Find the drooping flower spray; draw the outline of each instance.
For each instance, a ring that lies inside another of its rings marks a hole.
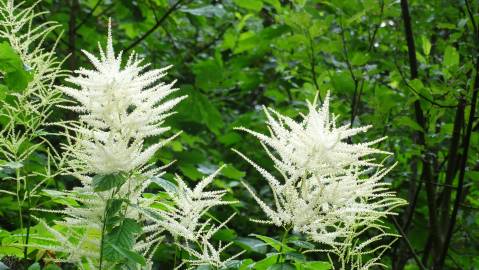
[[[260,142],[283,178],[279,179],[238,151],[234,150],[257,170],[268,182],[274,197],[274,207],[270,206],[258,197],[249,185],[245,185],[266,215],[267,219],[253,220],[262,223],[268,223],[301,233],[311,240],[329,247],[326,252],[328,256],[336,255],[341,269],[366,269],[378,263],[379,255],[365,262],[362,261],[365,254],[369,253],[372,245],[379,242],[383,236],[391,235],[381,223],[384,217],[394,214],[393,209],[406,203],[388,189],[388,184],[381,180],[395,166],[385,167],[376,161],[374,155],[392,155],[389,153],[373,148],[373,145],[385,139],[381,138],[367,143],[350,143],[346,139],[369,130],[370,126],[352,128],[348,125],[336,126],[337,117],[329,112],[329,92],[322,106],[318,108],[316,101],[308,104],[308,114],[302,116],[302,120],[298,122],[271,109],[264,109],[270,134],[266,135],[244,128],[238,128],[256,137]],[[360,237],[371,230],[379,230],[379,235],[361,243]]]

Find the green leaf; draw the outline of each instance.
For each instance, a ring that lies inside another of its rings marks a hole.
[[[429,56],[431,49],[432,46],[428,38],[424,36],[421,36],[422,46],[422,48],[424,55]]]
[[[182,173],[189,178],[196,181],[197,180],[201,179],[204,175],[192,164],[187,163],[179,165],[179,168]]]
[[[238,237],[234,242],[235,244],[239,246],[243,249],[248,251],[252,251],[263,254],[267,252],[267,248],[265,244],[261,241],[257,239],[246,237]]]
[[[127,178],[123,173],[113,173],[115,174],[99,175],[95,175],[93,178],[92,183],[93,187],[96,192],[106,191],[116,187],[120,187],[122,184],[126,182]]]
[[[361,66],[365,64],[369,61],[369,54],[361,52],[356,52],[353,56],[351,60],[351,64],[357,66]]]
[[[28,270],[41,270],[41,267],[39,263],[37,262],[34,263],[28,267]]]
[[[19,91],[23,90],[28,86],[28,82],[32,80],[31,75],[23,70],[19,69],[8,73],[5,76],[5,82],[9,89],[13,90],[14,91]]]
[[[125,201],[122,199],[109,199],[107,205],[108,203],[109,207],[107,210],[107,218],[114,216],[114,215],[120,211],[122,204]]]
[[[279,255],[278,254],[274,254],[259,261],[254,264],[254,268],[252,269],[261,270],[265,270],[269,267],[275,264],[279,257]]]
[[[252,235],[261,240],[278,251],[282,250],[282,252],[291,252],[296,250],[294,249],[289,247],[285,244],[284,244],[279,241],[269,237],[261,235],[256,234],[252,234]]]
[[[331,79],[331,82],[335,90],[339,92],[339,93],[344,92],[349,93],[353,93],[355,88],[355,85],[353,80],[348,72],[344,71],[345,72],[339,72],[333,75]]]
[[[395,119],[396,124],[399,126],[405,126],[411,128],[416,131],[423,131],[422,127],[415,121],[410,118],[406,116],[402,116]]]
[[[109,199],[108,202],[109,207],[108,207],[106,215],[106,225],[108,230],[109,230],[115,225],[122,220],[121,219],[120,217],[115,215],[121,210],[122,203],[126,200],[120,199]]]
[[[135,241],[135,235],[141,232],[142,230],[141,226],[134,220],[130,218],[125,218],[120,225],[113,228],[110,233],[105,236],[105,245],[104,250],[105,258],[110,261],[114,261],[119,259],[121,254],[119,254],[113,245],[127,250],[131,250]]]
[[[208,127],[213,132],[216,134],[220,134],[220,130],[224,125],[223,119],[221,114],[216,106],[214,101],[209,98],[198,90],[186,85],[179,87],[184,91],[180,94],[185,94],[189,96],[177,106],[177,114],[173,117],[170,118],[176,123],[187,122],[185,128],[191,129],[192,125],[190,121],[202,124]]]
[[[429,88],[425,87],[421,80],[417,79],[416,79],[409,81],[409,84],[415,91],[416,92],[422,96],[428,98],[426,99],[432,100],[433,98],[432,94]]]
[[[243,8],[253,11],[257,12],[261,10],[263,6],[263,4],[261,0],[233,0],[234,3],[240,7]]]
[[[445,51],[444,55],[443,64],[448,67],[458,66],[460,58],[458,53],[456,49],[454,47],[450,46],[448,46]]]
[[[152,182],[158,185],[166,191],[168,192],[175,193],[177,192],[177,186],[173,183],[165,179],[154,176],[151,179]]]
[[[236,232],[234,230],[230,229],[223,228],[219,230],[213,235],[213,239],[228,242],[233,241],[237,236]]]
[[[193,67],[193,72],[195,75],[195,85],[200,88],[206,91],[211,91],[220,88],[221,84],[223,80],[223,69],[221,65],[218,60],[214,59],[209,59],[196,63]]]
[[[16,91],[20,91],[25,89],[28,85],[32,78],[31,74],[26,71],[22,61],[20,57],[10,45],[10,44],[4,41],[5,42],[0,43],[0,70],[4,72],[4,80],[9,89]]]
[[[146,265],[146,261],[145,258],[136,252],[132,251],[132,250],[121,247],[114,244],[110,244],[110,246],[122,256],[130,261],[134,262],[143,266]]]
[[[331,267],[330,263],[321,261],[311,261],[307,262],[298,262],[294,264],[297,266],[297,269],[308,270],[330,270],[331,268]]]
[[[228,164],[228,165],[224,167],[221,171],[221,174],[225,176],[226,177],[237,180],[240,180],[246,175],[245,172],[241,171],[237,169],[232,165]]]
[[[10,45],[8,42],[4,41],[4,42],[0,43],[0,70],[7,73],[10,72],[23,69],[23,65],[22,61],[20,57]]]
[[[314,249],[315,247],[315,245],[309,242],[301,240],[290,240],[288,242],[293,244],[298,247],[305,249]]]
[[[8,87],[6,85],[0,84],[0,101],[1,101],[5,100],[6,94],[7,96]]]
[[[62,270],[62,268],[61,268],[55,264],[53,263],[51,263],[47,265],[42,269],[45,270]]]
[[[207,5],[202,7],[194,8],[184,8],[180,9],[180,11],[191,14],[197,16],[202,16],[210,18],[211,17],[222,17],[227,13],[221,4],[217,4],[219,5]]]
[[[292,265],[288,263],[277,263],[273,265],[272,265],[267,268],[267,270],[295,270],[296,268]]]

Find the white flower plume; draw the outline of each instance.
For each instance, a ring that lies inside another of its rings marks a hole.
[[[220,246],[216,249],[213,245],[210,240],[217,231],[225,226],[234,216],[234,214],[217,226],[211,220],[204,217],[211,208],[235,203],[235,201],[226,201],[221,198],[227,193],[225,190],[209,191],[204,190],[210,184],[223,168],[223,166],[216,171],[199,182],[193,189],[189,188],[187,184],[180,176],[176,177],[177,186],[163,179],[152,180],[161,185],[168,195],[169,201],[160,201],[156,202],[162,207],[150,207],[144,210],[144,214],[156,224],[153,226],[167,230],[176,240],[177,244],[189,253],[194,259],[183,261],[195,265],[201,265],[224,266],[225,262],[220,259],[220,253],[230,245]]]
[[[62,92],[74,99],[75,105],[62,107],[81,113],[79,121],[70,121],[62,125],[68,130],[65,134],[68,142],[63,146],[69,161],[66,167],[67,173],[77,177],[83,185],[58,196],[75,203],[62,210],[37,210],[64,214],[63,221],[56,221],[56,227],[45,226],[52,236],[51,243],[43,248],[65,252],[66,256],[63,260],[81,265],[85,262],[89,265],[89,269],[98,269],[100,249],[108,212],[113,199],[120,201],[120,206],[123,217],[133,220],[139,225],[147,224],[146,218],[139,209],[150,206],[153,201],[142,196],[153,177],[160,177],[165,167],[155,168],[148,162],[158,149],[177,136],[178,134],[148,146],[144,142],[146,138],[161,135],[170,128],[164,126],[164,119],[172,114],[171,109],[186,96],[164,100],[177,89],[172,88],[173,83],[166,84],[159,81],[166,75],[166,68],[146,70],[148,66],[133,54],[123,66],[121,54],[114,54],[110,22],[109,26],[107,44],[105,52],[100,46],[100,58],[83,51],[95,68],[91,70],[81,68],[74,72],[78,75],[66,79],[77,87],[58,87]],[[161,241],[164,229],[153,226],[145,226],[135,236],[132,250],[146,257],[149,263],[156,248]],[[106,175],[121,175],[125,182],[113,189],[99,191],[94,188],[92,175],[100,178]]]
[[[329,92],[322,106],[317,110],[316,102],[308,103],[308,114],[302,116],[302,120],[298,122],[271,109],[265,109],[270,134],[266,135],[244,128],[237,128],[251,134],[259,140],[284,180],[279,179],[238,151],[233,150],[249,163],[268,181],[274,196],[274,207],[269,205],[257,196],[252,188],[244,182],[244,184],[268,218],[254,221],[282,226],[304,234],[314,241],[331,246],[331,252],[345,259],[344,254],[362,254],[369,243],[362,245],[355,239],[368,228],[378,229],[382,235],[387,235],[379,223],[387,215],[394,214],[393,209],[406,203],[387,188],[388,184],[383,182],[383,177],[395,166],[385,167],[375,161],[373,154],[391,154],[371,147],[383,138],[371,142],[354,144],[346,140],[351,137],[365,131],[370,127],[350,128],[348,125],[337,127],[335,122],[337,117],[329,113]],[[350,260],[350,269],[357,269],[359,262]]]
[[[165,142],[160,142],[145,149],[143,143],[145,138],[162,134],[170,128],[163,127],[163,119],[172,114],[170,110],[186,96],[180,97],[164,102],[165,98],[178,89],[172,87],[174,82],[167,84],[159,81],[165,76],[168,68],[145,70],[150,65],[146,64],[134,54],[130,55],[126,63],[122,67],[122,52],[115,56],[112,41],[110,25],[105,53],[99,45],[100,55],[99,59],[88,52],[83,51],[93,65],[95,69],[91,70],[81,68],[74,72],[79,75],[66,80],[74,84],[79,88],[67,87],[60,88],[65,94],[76,100],[77,105],[65,107],[80,113],[80,124],[73,128],[77,135],[76,144],[68,148],[74,159],[81,162],[77,164],[76,169],[83,167],[85,172],[101,174],[107,174],[122,171],[131,171],[139,168],[147,162],[151,157]]]
[[[347,125],[336,127],[336,121],[337,117],[333,115],[330,116],[329,107],[329,93],[320,109],[316,110],[316,103],[308,103],[308,113],[299,123],[288,117],[282,115],[272,109],[264,109],[267,119],[267,124],[271,134],[269,136],[262,134],[243,128],[236,128],[247,132],[258,138],[262,143],[276,151],[278,158],[272,158],[276,166],[284,171],[289,176],[301,176],[305,174],[316,173],[327,174],[332,173],[345,172],[352,166],[362,166],[375,165],[363,157],[376,153],[380,153],[389,154],[389,153],[369,147],[386,138],[382,138],[371,142],[355,144],[346,142],[346,139],[363,132],[367,131],[371,126],[367,126],[356,128],[351,128]]]

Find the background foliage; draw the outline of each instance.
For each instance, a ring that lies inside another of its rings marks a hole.
[[[439,269],[444,262],[444,269],[479,269],[479,121],[474,117],[478,87],[479,5],[478,1],[416,0],[410,2],[385,0],[294,0],[104,0],[41,0],[37,9],[50,11],[38,20],[56,20],[63,26],[54,33],[61,36],[57,54],[67,58],[64,68],[71,70],[88,64],[80,49],[95,51],[98,41],[104,42],[108,17],[112,18],[115,47],[127,51],[135,50],[152,62],[154,67],[173,66],[166,80],[178,79],[179,95],[187,94],[189,98],[181,103],[168,124],[174,127],[173,132],[183,129],[182,135],[155,156],[159,165],[177,160],[166,177],[171,179],[176,171],[192,182],[197,181],[224,163],[229,164],[214,185],[229,190],[228,199],[237,199],[240,203],[211,212],[212,216],[224,220],[234,211],[239,214],[226,230],[215,236],[223,241],[234,241],[238,250],[248,250],[241,258],[263,259],[270,247],[257,245],[262,240],[247,234],[253,232],[278,238],[282,232],[270,226],[252,225],[247,217],[261,217],[261,212],[239,181],[246,180],[265,198],[271,195],[265,181],[230,149],[238,149],[269,169],[273,166],[254,138],[237,132],[232,128],[242,126],[266,133],[261,105],[271,106],[283,113],[295,117],[305,110],[305,99],[312,99],[318,90],[322,99],[329,89],[332,95],[332,111],[341,115],[340,121],[357,125],[372,124],[374,128],[360,141],[389,136],[380,148],[393,152],[398,165],[387,178],[401,197],[409,200],[409,206],[402,208],[399,216],[387,222],[403,236],[384,257],[384,263],[395,269]],[[12,196],[0,196],[0,254],[22,256],[23,250],[7,247],[19,226],[16,218],[17,206]],[[172,268],[174,247],[166,241],[159,249],[156,259],[161,269]],[[33,202],[34,206],[55,208],[68,203],[56,200],[53,195],[45,193]],[[78,184],[74,179],[62,175],[48,181],[49,188],[68,189]],[[40,148],[22,169],[28,171],[40,170],[45,163],[45,156]],[[19,65],[0,45],[0,65]],[[28,75],[11,68],[15,81],[27,83]],[[58,109],[51,117],[71,119],[76,116]],[[30,254],[32,260],[53,254]],[[5,176],[10,167],[4,166],[0,172],[0,177]],[[8,87],[1,85],[0,98],[4,97]],[[0,186],[8,190],[9,181],[1,181]],[[300,251],[302,242],[290,244]],[[53,145],[58,146],[60,142],[52,138]],[[322,269],[317,264],[310,269]]]

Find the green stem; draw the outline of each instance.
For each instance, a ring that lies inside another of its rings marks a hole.
[[[100,250],[99,269],[100,270],[102,269],[103,256],[104,244],[104,238],[106,227],[106,219],[110,203],[111,198],[107,200],[105,208],[103,215],[102,224],[101,239]],[[113,197],[113,193],[112,196],[110,197]]]
[[[178,248],[175,244],[175,250],[174,259],[174,263],[173,268],[176,269],[177,265],[177,258]]]
[[[289,233],[289,232],[291,229],[291,227],[286,227],[282,237],[281,242],[280,251],[279,249],[280,256],[277,257],[277,259],[276,263],[279,263],[281,257],[281,262],[282,260],[282,263],[285,258],[284,254],[283,253],[283,246],[287,245],[286,244],[285,242]]]
[[[23,234],[23,227],[24,229],[23,220],[23,214],[22,210],[23,206],[23,202],[21,202],[20,195],[21,190],[20,175],[20,171],[18,168],[14,171],[16,171],[16,178],[17,184],[16,195],[17,199],[18,211],[20,225],[20,229],[22,237],[22,242],[25,243],[25,240]]]
[[[30,233],[31,221],[30,211],[31,207],[31,203],[30,190],[28,186],[26,178],[25,179],[26,194],[27,200],[27,207],[26,211],[27,215],[27,220],[26,229],[27,229],[25,242],[24,253],[24,257],[26,260],[28,253],[28,246]]]

